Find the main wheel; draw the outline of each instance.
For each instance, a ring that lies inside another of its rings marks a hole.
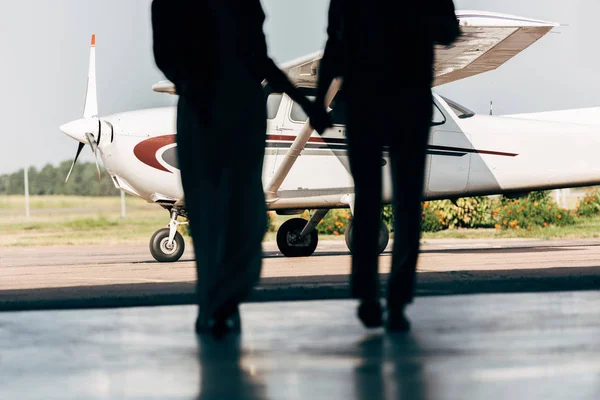
[[[307,257],[313,254],[316,249],[318,242],[318,233],[315,229],[309,234],[300,240],[299,237],[307,222],[305,219],[299,218],[292,218],[282,224],[277,233],[277,245],[282,254],[287,257]]]
[[[379,255],[383,252],[387,246],[389,242],[389,231],[386,224],[382,220],[381,222],[379,234],[378,247]],[[349,221],[345,234],[345,239],[348,249],[353,253],[353,245],[352,234],[353,226],[352,221]]]
[[[179,232],[176,232],[172,246],[168,245],[169,234],[170,230],[169,228],[163,228],[154,233],[150,241],[150,252],[155,259],[160,262],[174,262],[180,259],[184,252],[185,248],[185,242],[182,236]]]

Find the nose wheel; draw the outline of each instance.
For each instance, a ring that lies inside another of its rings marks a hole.
[[[150,251],[154,259],[160,262],[174,262],[179,260],[183,254],[185,249],[185,242],[183,237],[177,230],[178,226],[189,222],[183,222],[177,221],[178,214],[178,210],[174,209],[171,212],[171,219],[168,227],[160,229],[154,233],[150,240]]]

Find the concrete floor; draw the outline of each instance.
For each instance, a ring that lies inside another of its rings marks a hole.
[[[414,329],[409,335],[386,335],[381,329],[366,331],[354,317],[356,302],[348,300],[256,303],[243,304],[242,311],[244,332],[238,341],[198,341],[192,330],[195,306],[57,311],[11,312],[0,313],[0,399],[377,399],[596,399],[600,398],[600,291],[579,291],[575,292],[441,296],[418,297],[409,310]]]

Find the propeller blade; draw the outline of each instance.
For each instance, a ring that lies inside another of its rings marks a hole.
[[[92,149],[95,155],[97,148],[97,144],[94,137],[90,132],[86,132],[85,134],[86,140],[87,138],[88,143]]]
[[[89,62],[89,66],[88,79],[86,91],[86,97],[84,107],[83,117],[87,118],[99,115],[98,114],[97,92],[96,77],[96,57],[95,50],[96,40],[96,36],[94,33],[91,38],[90,57]]]
[[[85,145],[84,143],[79,142],[77,151],[71,167],[66,178],[65,183],[67,183],[70,176],[72,172],[76,162],[82,150]]]
[[[101,174],[98,162],[97,151],[97,144],[94,140],[94,138],[92,134],[88,132],[87,131],[85,135],[91,148],[92,148],[95,158],[96,168],[97,166],[98,177],[100,181],[101,178]]]

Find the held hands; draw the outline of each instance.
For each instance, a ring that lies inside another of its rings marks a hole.
[[[322,105],[309,101],[303,107],[310,120],[310,124],[318,133],[322,135],[325,130],[333,126],[331,121],[330,116]]]

